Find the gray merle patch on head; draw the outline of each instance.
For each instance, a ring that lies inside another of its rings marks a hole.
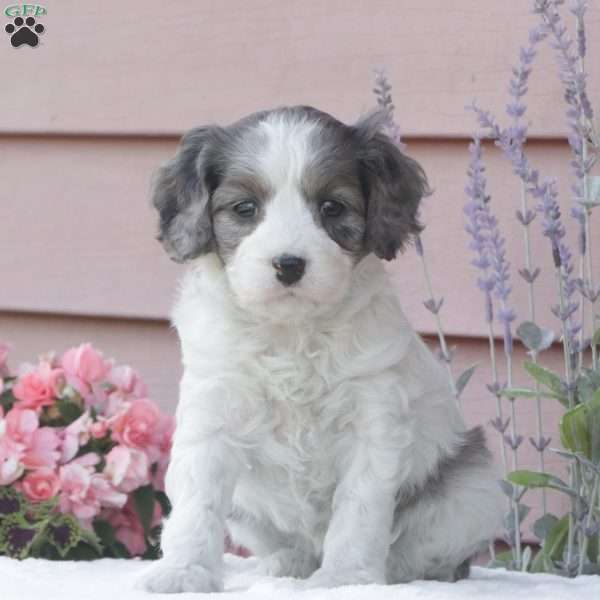
[[[368,116],[360,121],[355,128],[359,143],[359,160],[364,193],[367,198],[367,248],[381,258],[392,260],[422,228],[418,220],[419,205],[423,196],[430,193],[426,176],[421,166],[413,159],[403,154],[397,146],[380,130],[386,114],[380,111]]]
[[[257,157],[269,142],[257,124],[272,115],[283,117],[292,125],[300,121],[312,121],[317,124],[310,137],[311,155],[303,173],[302,188],[314,219],[338,245],[358,259],[371,251],[381,258],[391,259],[420,228],[417,218],[419,200],[428,191],[425,174],[416,162],[403,154],[380,130],[384,116],[381,112],[362,120],[355,126],[347,126],[328,114],[306,106],[296,106],[255,113],[225,128],[216,126],[194,129],[184,136],[175,157],[159,171],[154,188],[153,201],[160,214],[159,238],[173,259],[181,262],[215,250],[225,262],[232,255],[242,239],[252,233],[264,214],[265,205],[275,192],[259,173]],[[250,198],[259,206],[253,219],[239,219],[231,207]],[[325,215],[321,206],[328,201],[341,204],[344,210],[338,215]]]
[[[212,191],[217,185],[225,163],[223,150],[228,136],[224,129],[214,126],[193,129],[183,137],[175,157],[160,169],[155,178],[152,198],[153,204],[159,213],[159,239],[172,259],[181,262],[213,250],[212,226],[209,207],[209,201]]]
[[[378,111],[360,120],[356,126],[347,126],[329,115],[307,108],[310,117],[319,121],[311,139],[314,156],[306,168],[304,188],[307,198],[318,206],[328,198],[342,203],[345,209],[338,217],[326,219],[320,214],[316,218],[334,240],[358,259],[371,251],[381,258],[391,260],[421,229],[418,219],[418,209],[421,198],[429,192],[426,176],[419,164],[405,155],[381,130],[386,118],[386,112]],[[317,213],[313,205],[313,215]]]
[[[252,233],[264,217],[266,204],[273,195],[267,183],[257,175],[249,172],[246,175],[232,178],[227,177],[212,196],[212,219],[215,242],[215,249],[225,263],[232,256],[243,239]],[[248,218],[241,217],[233,210],[236,205],[245,202],[254,202],[257,207],[255,216]]]

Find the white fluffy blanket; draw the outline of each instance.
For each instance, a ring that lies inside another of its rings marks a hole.
[[[293,579],[258,578],[250,573],[256,559],[244,559],[226,554],[226,593],[215,597],[224,600],[269,600],[273,599],[340,600],[467,600],[471,599],[522,600],[600,600],[600,577],[586,576],[571,580],[549,575],[529,575],[474,567],[470,579],[453,584],[421,581],[403,585],[387,586],[351,586],[326,590],[299,591]],[[168,595],[151,595],[133,588],[132,583],[136,576],[147,564],[140,561],[105,559],[92,562],[54,562],[32,558],[21,562],[0,556],[0,600],[137,600],[141,599],[198,600],[205,595],[194,594]]]

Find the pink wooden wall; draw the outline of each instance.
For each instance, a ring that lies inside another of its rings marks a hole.
[[[253,110],[289,103],[310,103],[348,121],[372,106],[372,68],[386,65],[393,85],[399,120],[409,143],[409,152],[424,165],[436,194],[425,202],[426,231],[423,237],[437,294],[446,297],[442,317],[457,350],[455,372],[477,361],[481,364],[464,397],[466,416],[472,423],[488,421],[495,405],[483,385],[488,379],[481,300],[474,286],[462,215],[468,137],[474,129],[473,117],[463,109],[474,98],[501,114],[510,68],[535,19],[527,13],[531,2],[495,0],[204,0],[195,2],[62,0],[47,3],[46,30],[39,48],[12,48],[6,39],[0,41],[0,66],[3,81],[0,108],[0,338],[13,343],[15,361],[34,357],[39,352],[91,340],[116,359],[137,366],[149,382],[152,395],[167,409],[174,407],[179,369],[177,342],[166,321],[175,283],[182,269],[167,259],[154,239],[155,218],[148,205],[148,184],[152,170],[173,153],[178,136],[189,127],[210,122],[230,122]],[[532,78],[528,104],[532,122],[531,160],[544,171],[558,176],[564,203],[568,203],[569,178],[561,91],[550,50],[544,47]],[[518,204],[518,185],[495,149],[489,148],[489,175],[495,208],[508,235],[508,256],[515,267],[521,266],[522,237],[513,216]],[[414,251],[409,251],[389,267],[403,305],[417,328],[427,336],[434,332],[431,316],[423,307],[423,280]],[[548,247],[534,222],[534,253],[544,272],[537,290],[538,302],[548,305],[553,294]],[[589,73],[600,74],[600,3],[593,3],[588,19]],[[533,405],[521,402],[519,432],[534,433]],[[515,281],[515,302],[521,318],[526,318],[525,289]],[[544,427],[556,437],[557,410],[550,403]],[[600,108],[600,76],[589,81],[591,99]],[[544,360],[558,365],[560,352],[552,349]],[[522,464],[535,464],[530,448],[522,453]],[[540,315],[548,325],[556,326],[546,307]],[[593,223],[594,237],[600,238],[600,222]],[[520,369],[516,381],[527,382]]]

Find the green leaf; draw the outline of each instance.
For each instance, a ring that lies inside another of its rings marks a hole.
[[[537,554],[532,563],[531,568],[531,572],[537,573],[541,572],[552,573],[556,572],[554,561],[562,560],[564,549],[567,541],[569,525],[569,521],[568,514],[554,524],[544,540],[542,548]]]
[[[0,527],[0,555],[4,554],[12,558],[23,559],[28,556],[31,548],[34,543],[39,532],[39,528],[27,522],[22,513],[13,513],[3,517]]]
[[[536,324],[530,321],[525,321],[518,326],[516,333],[526,347],[531,350],[537,350],[542,341],[542,331]]]
[[[494,560],[489,562],[487,565],[488,568],[509,568],[513,561],[512,551],[508,550],[497,553]]]
[[[85,560],[87,561],[96,559],[101,558],[101,553],[97,551],[95,547],[84,541],[80,541],[76,546],[70,549],[64,558],[68,560],[72,560],[76,561]]]
[[[28,519],[33,522],[38,522],[49,518],[52,512],[54,511],[58,504],[59,499],[57,496],[46,501],[34,503],[27,503],[27,507],[26,511]]]
[[[97,535],[105,549],[102,555],[117,558],[130,558],[130,554],[125,546],[116,539],[114,527],[108,522],[101,519],[94,519],[93,526],[96,535]]]
[[[167,496],[164,491],[159,490],[155,490],[155,497],[159,504],[160,504],[163,517],[168,517],[171,511],[172,507],[170,502]]]
[[[134,505],[145,535],[148,536],[150,532],[151,524],[154,511],[155,494],[153,485],[149,484],[138,488],[133,492]]]
[[[508,474],[507,479],[511,482],[517,485],[524,486],[528,488],[550,488],[573,496],[577,496],[576,492],[570,489],[568,485],[558,477],[545,473],[526,470],[517,470]]]
[[[590,437],[590,460],[596,465],[600,465],[600,389],[598,389],[592,400],[586,404],[588,415],[588,421],[587,425]]]
[[[563,551],[567,538],[569,526],[569,520],[568,516],[565,516],[557,522],[549,533],[543,545],[542,552],[550,558],[554,560],[558,560],[562,558]]]
[[[58,409],[63,420],[65,425],[69,425],[80,417],[83,413],[82,408],[73,402],[69,401],[61,400],[57,402]]]
[[[600,328],[596,330],[592,338],[592,345],[600,346]]]
[[[600,564],[598,560],[599,536],[598,534],[590,537],[588,540],[587,556],[590,562],[596,563],[597,567],[600,567]]]
[[[550,330],[540,328],[538,325],[531,321],[525,321],[519,325],[516,331],[518,336],[526,347],[530,350],[537,352],[547,349],[552,343],[554,339],[554,333]]]
[[[16,401],[16,399],[13,394],[11,389],[5,389],[0,395],[0,403],[5,415],[11,410],[13,406]],[[6,378],[3,382],[6,383]]]
[[[564,413],[559,423],[559,428],[562,445],[567,449],[573,452],[579,452],[589,458],[591,454],[591,441],[587,425],[588,412],[586,404],[581,404]]]
[[[456,382],[457,395],[460,396],[463,390],[464,390],[472,376],[477,366],[476,364],[470,367],[460,374]]]
[[[555,573],[554,565],[551,559],[540,549],[535,556],[531,564],[530,571],[532,573]]]
[[[93,523],[93,528],[95,533],[105,547],[109,547],[114,544],[116,540],[115,536],[114,529],[110,523],[102,519],[95,519]]]
[[[513,556],[511,551],[507,550],[496,554],[496,560],[498,560],[504,563],[506,563],[512,561]]]
[[[112,553],[115,558],[131,558],[131,554],[127,548],[122,542],[116,541],[111,548]]]
[[[535,521],[533,525],[533,531],[536,536],[541,540],[546,539],[550,533],[552,529],[559,520],[555,515],[548,513]]]
[[[515,511],[513,506],[509,512],[504,515],[504,525],[507,530],[514,532],[516,528],[515,517]],[[518,519],[520,525],[531,511],[530,507],[520,503],[517,504],[518,510]]]
[[[528,488],[547,488],[557,490],[575,498],[580,498],[579,494],[558,477],[546,473],[523,470],[518,470],[508,474],[507,479],[513,483]]]
[[[12,514],[23,512],[26,502],[22,494],[10,486],[0,486],[0,524],[5,516]]]
[[[506,388],[500,391],[500,395],[511,399],[519,397],[530,398],[552,398],[557,400],[566,407],[568,406],[568,401],[566,397],[557,394],[549,390],[541,389],[538,391],[527,388]]]
[[[567,398],[566,392],[559,376],[547,369],[531,361],[524,361],[524,368],[534,379],[554,393],[554,395],[564,403],[568,401]]]
[[[54,546],[61,557],[65,558],[70,551],[77,546],[83,538],[82,533],[82,529],[78,521],[72,515],[60,514],[55,517],[47,527],[46,535],[49,543]]]

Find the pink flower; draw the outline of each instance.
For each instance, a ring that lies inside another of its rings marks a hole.
[[[115,490],[104,476],[95,472],[88,464],[90,460],[86,458],[85,462],[76,460],[61,467],[59,473],[61,489],[59,504],[61,512],[74,514],[85,526],[90,526],[92,520],[100,511],[103,506],[120,508],[126,503],[127,496]]]
[[[94,383],[104,380],[111,368],[110,363],[104,360],[101,353],[97,352],[89,343],[85,343],[76,348],[71,348],[62,356],[61,363],[64,370],[68,377],[74,378],[78,381],[88,385]]]
[[[149,482],[149,465],[147,455],[142,451],[120,445],[113,448],[106,457],[106,464],[104,473],[115,487],[121,491],[128,493]]]
[[[3,456],[3,452],[0,447],[0,485],[10,485],[18,479],[20,478],[24,471],[24,465],[19,460],[17,455],[11,455]]]
[[[159,446],[161,435],[162,416],[157,406],[150,400],[144,398],[135,400],[111,420],[112,436],[114,440],[124,445],[146,451],[149,455],[151,462],[155,461],[160,453]]]
[[[94,495],[91,484],[92,478],[92,474],[89,469],[82,465],[75,462],[69,464],[61,467],[59,472],[61,492],[59,502],[59,506],[62,513],[71,513],[81,520],[90,520],[100,512],[100,504]]]
[[[39,428],[38,416],[34,410],[15,407],[5,416],[3,428],[5,433],[4,447],[10,439],[15,449],[11,454],[15,457],[17,449],[19,458],[26,468],[49,467],[54,467],[60,456],[58,449],[60,442],[60,437],[54,428],[46,427]]]
[[[6,435],[12,439],[16,443],[21,444],[25,447],[31,445],[33,433],[38,429],[39,423],[37,415],[35,411],[30,409],[23,409],[15,406],[8,413],[5,418]]]
[[[55,369],[47,362],[42,362],[37,369],[32,370],[20,376],[14,385],[12,390],[14,395],[18,401],[16,405],[19,408],[30,408],[35,410],[39,410],[43,407],[52,405],[55,399],[60,393],[61,388],[64,384],[64,372],[60,369]]]
[[[71,460],[77,453],[80,447],[88,442],[90,437],[90,428],[92,424],[92,420],[89,411],[85,411],[79,418],[66,427],[62,433],[61,462],[65,463]]]
[[[115,536],[117,540],[124,544],[132,556],[138,556],[143,554],[146,550],[146,542],[143,529],[136,512],[131,498],[131,496],[121,511],[109,513],[106,517],[115,530]],[[154,506],[154,511],[152,520],[150,526],[153,527],[160,523],[162,516],[160,505],[156,502]]]
[[[22,491],[28,499],[34,502],[39,502],[47,500],[55,496],[58,492],[60,488],[59,478],[53,469],[47,467],[43,467],[27,473],[22,482]]]
[[[136,514],[128,502],[122,511],[113,513],[108,519],[115,531],[115,536],[117,540],[124,544],[132,556],[138,556],[143,554],[146,550],[146,543],[143,528]]]
[[[164,490],[165,484],[165,477],[170,458],[170,452],[172,445],[172,439],[175,427],[175,419],[169,415],[162,415],[160,428],[159,444],[158,446],[160,454],[156,460],[156,470],[152,482],[155,488],[160,490]]]
[[[7,419],[3,417],[3,410],[0,405],[0,485],[9,485],[21,477],[25,468],[21,461],[25,445],[14,440],[8,434],[8,424]]]
[[[23,463],[28,469],[40,467],[45,467],[54,468],[60,457],[59,447],[61,441],[59,435],[55,429],[50,427],[43,427],[35,430],[32,434],[29,442],[23,456]]]
[[[147,396],[147,389],[145,384],[141,379],[138,373],[129,366],[119,366],[112,369],[109,376],[109,381],[114,385],[116,389],[113,393],[119,394],[124,398],[131,396],[135,398],[142,398]]]
[[[103,474],[94,474],[92,477],[92,488],[93,486],[95,496],[103,507],[118,508],[122,508],[125,504],[127,500],[127,495],[114,488],[108,479]]]

